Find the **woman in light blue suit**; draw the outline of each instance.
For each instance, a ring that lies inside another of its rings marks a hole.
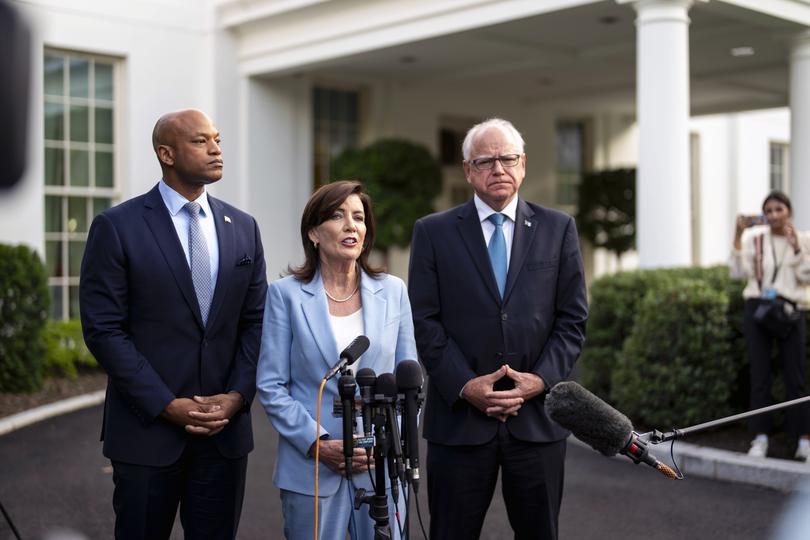
[[[394,372],[397,363],[406,359],[417,359],[410,305],[404,282],[370,266],[367,260],[373,244],[375,230],[370,199],[359,182],[339,181],[321,187],[312,195],[303,212],[301,230],[305,261],[302,266],[290,269],[289,275],[271,284],[268,291],[257,377],[259,399],[280,436],[274,483],[281,491],[286,539],[313,539],[315,480],[314,455],[316,438],[320,437],[319,460],[319,539],[343,540],[348,530],[353,539],[373,539],[373,524],[366,505],[356,512],[352,505],[356,487],[372,491],[365,450],[355,447],[351,483],[346,480],[342,440],[342,420],[331,415],[333,400],[339,397],[337,379],[327,382],[322,399],[320,429],[316,422],[318,390],[325,373],[338,361],[340,352],[358,335],[367,335],[371,346],[351,368],[356,373],[359,368],[371,368],[378,374]],[[390,525],[395,538],[399,537],[393,503],[389,494]],[[405,506],[400,498],[399,509],[401,513]]]

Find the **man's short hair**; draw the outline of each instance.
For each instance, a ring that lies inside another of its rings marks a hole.
[[[506,120],[498,118],[491,118],[475,125],[468,130],[462,145],[462,153],[465,161],[470,160],[473,143],[481,134],[491,128],[497,128],[510,137],[517,146],[520,154],[524,153],[525,142],[522,136],[512,123]]]

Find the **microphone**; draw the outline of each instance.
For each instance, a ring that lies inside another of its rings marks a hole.
[[[329,380],[347,365],[356,361],[368,348],[370,343],[367,337],[363,335],[361,335],[356,338],[340,353],[339,362],[330,369],[324,377],[325,380]]]
[[[647,443],[641,440],[627,417],[575,382],[566,381],[557,384],[551,390],[545,400],[545,407],[550,417],[559,424],[573,432],[575,436],[605,456],[612,456],[620,453],[627,456],[637,464],[642,462],[654,468],[671,479],[678,479],[676,472],[666,464],[660,462],[648,452]]]
[[[376,374],[371,368],[362,368],[357,372],[356,379],[359,386],[362,403],[362,417],[364,436],[366,438],[372,437],[371,403],[373,402],[374,389],[377,378]],[[370,454],[370,447],[368,451]]]
[[[343,450],[345,461],[346,471],[346,478],[351,479],[353,451],[354,411],[355,394],[357,385],[354,378],[351,374],[341,375],[338,382],[339,393],[342,401],[343,443]]]
[[[384,406],[387,430],[390,438],[390,445],[387,455],[389,476],[391,487],[392,500],[397,504],[399,493],[397,479],[406,475],[402,463],[402,447],[395,412],[397,397],[397,387],[395,378],[392,373],[382,373],[377,379],[375,393],[384,396]]]
[[[413,360],[404,360],[396,366],[396,378],[398,389],[404,396],[403,437],[405,441],[405,454],[406,468],[409,480],[413,487],[414,492],[418,492],[420,476],[419,472],[418,437],[418,415],[419,409],[418,398],[423,382],[423,374],[419,363]]]

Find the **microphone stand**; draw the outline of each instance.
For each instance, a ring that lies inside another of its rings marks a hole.
[[[662,432],[656,429],[641,436],[648,438],[650,444],[657,444],[673,440],[680,439],[691,433],[702,431],[722,425],[755,416],[801,404],[810,401],[810,396],[804,397],[738,414],[681,429],[675,429],[669,432]]]
[[[375,471],[375,494],[367,497],[364,489],[358,489],[355,498],[355,509],[359,509],[363,503],[369,504],[369,515],[375,521],[374,532],[374,540],[389,540],[393,538],[389,521],[386,488],[386,457],[389,451],[391,443],[386,432],[387,422],[387,417],[384,400],[384,396],[379,395],[374,398],[383,401],[382,406],[373,407],[373,421],[375,441],[374,453]]]

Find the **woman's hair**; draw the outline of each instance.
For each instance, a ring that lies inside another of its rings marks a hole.
[[[792,206],[789,198],[786,194],[781,191],[777,190],[773,190],[768,194],[764,200],[762,206],[762,210],[764,214],[766,204],[770,201],[776,201],[781,203],[785,205],[792,215]]]
[[[322,186],[312,194],[304,209],[301,220],[301,238],[305,256],[305,262],[299,267],[288,267],[287,272],[300,281],[308,283],[312,280],[319,266],[319,258],[318,251],[309,237],[309,232],[330,218],[349,196],[356,195],[360,198],[364,209],[366,230],[363,248],[357,262],[361,269],[370,276],[375,277],[382,273],[383,269],[370,266],[368,259],[374,243],[375,233],[375,223],[372,211],[372,201],[359,181],[340,180]]]

